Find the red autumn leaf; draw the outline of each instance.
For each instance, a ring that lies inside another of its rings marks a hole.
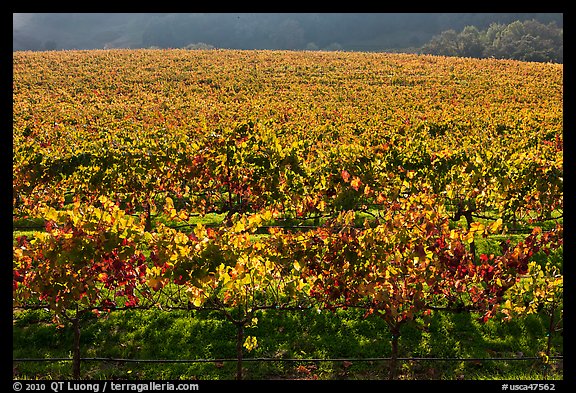
[[[350,177],[350,173],[346,170],[342,170],[341,175],[343,179],[345,182],[349,182]]]

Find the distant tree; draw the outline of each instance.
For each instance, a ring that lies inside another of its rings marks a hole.
[[[457,39],[457,45],[459,51],[463,57],[483,57],[484,45],[482,39],[481,32],[474,26],[466,26],[458,36]]]
[[[480,31],[474,26],[467,26],[459,33],[451,29],[443,32],[439,35],[435,36],[421,48],[423,53],[447,56],[476,57],[488,57],[513,59],[517,60],[545,62],[549,61],[563,63],[563,29],[558,27],[554,21],[546,25],[534,20],[529,20],[524,22],[515,21],[507,25],[503,24],[493,23],[485,31]]]
[[[485,50],[485,55],[497,58],[509,58],[527,61],[538,61],[543,62],[548,61],[563,62],[563,29],[557,27],[555,21],[545,25],[534,20],[522,22],[517,21],[507,25],[498,25],[494,24],[489,27],[486,33],[487,42],[488,44]]]
[[[429,43],[425,44],[422,49],[424,53],[436,55],[447,56],[459,56],[460,54],[458,48],[458,34],[455,30],[450,29],[443,32],[439,35],[434,36]]]

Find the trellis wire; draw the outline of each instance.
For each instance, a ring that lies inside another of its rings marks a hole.
[[[207,359],[132,359],[101,357],[93,357],[91,358],[80,358],[81,361],[92,361],[130,363],[211,363],[238,362],[237,358]],[[389,357],[377,357],[373,358],[306,358],[302,359],[288,358],[243,358],[241,362],[345,362],[353,362],[389,361],[393,359]],[[396,361],[517,361],[542,360],[542,357],[511,357],[489,358],[471,358],[427,357],[397,357]],[[72,358],[15,358],[12,362],[47,362],[72,361]],[[548,360],[563,360],[563,356],[550,356]]]

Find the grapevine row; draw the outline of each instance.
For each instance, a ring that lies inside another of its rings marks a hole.
[[[264,239],[251,236],[262,223],[271,220],[275,213],[270,211],[252,215],[235,215],[231,226],[214,229],[198,225],[190,234],[160,225],[155,232],[147,232],[143,221],[134,219],[105,197],[100,198],[101,208],[75,203],[73,209],[59,212],[51,208],[45,209],[46,231],[29,240],[27,236],[19,237],[14,248],[14,306],[41,305],[51,310],[57,323],[71,322],[79,330],[79,317],[84,312],[108,312],[120,307],[205,308],[220,310],[226,318],[237,326],[239,365],[242,357],[243,329],[256,318],[256,312],[263,309],[305,309],[313,306],[328,309],[354,307],[366,309],[365,317],[374,315],[384,319],[393,334],[393,358],[398,356],[398,339],[403,323],[439,309],[479,312],[484,322],[499,313],[508,318],[523,305],[505,297],[506,291],[517,286],[525,293],[526,278],[542,280],[543,276],[539,265],[530,262],[536,252],[548,253],[562,245],[562,230],[559,226],[547,232],[537,228],[521,242],[503,249],[500,255],[481,255],[477,264],[467,247],[477,236],[486,236],[501,230],[501,221],[486,227],[479,223],[470,230],[450,228],[447,213],[436,205],[432,194],[423,193],[389,203],[387,220],[375,226],[366,223],[363,228],[356,228],[354,211],[345,212],[322,226],[305,232],[287,232],[276,227]],[[534,297],[534,301],[547,302],[550,296],[556,298],[561,288],[555,280],[553,286],[545,286],[544,298]],[[391,378],[395,376],[395,365],[391,369]]]

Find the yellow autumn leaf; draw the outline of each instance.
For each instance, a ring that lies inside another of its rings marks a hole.
[[[58,213],[54,208],[50,208],[45,212],[44,216],[46,220],[57,221],[58,217]]]
[[[249,352],[256,348],[257,348],[258,345],[257,338],[253,336],[247,336],[243,345]]]
[[[490,230],[490,232],[494,233],[500,230],[502,227],[503,222],[501,218],[498,218],[496,221],[491,224],[489,228]]]
[[[273,212],[270,210],[266,210],[262,215],[262,217],[264,221],[268,221],[272,219],[273,217]]]
[[[194,229],[194,233],[196,237],[200,239],[205,237],[207,233],[207,231],[205,227],[200,223],[198,223]]]
[[[189,218],[188,213],[184,210],[180,210],[180,212],[178,214],[178,218],[182,220],[188,220]]]
[[[258,214],[254,214],[256,215],[253,215],[248,218],[248,226],[253,229],[258,229],[255,227],[258,227],[262,222],[262,217]]]
[[[183,244],[187,244],[189,239],[188,238],[184,233],[178,232],[177,232],[174,237],[174,242],[176,245]]]
[[[473,232],[482,232],[484,229],[484,225],[478,222],[473,222],[470,226],[470,231]]]
[[[460,235],[457,231],[453,230],[451,230],[450,233],[450,238],[451,240],[455,240],[460,239]]]
[[[474,241],[474,231],[469,231],[462,239],[464,242],[471,243]]]
[[[232,230],[234,232],[241,232],[245,230],[246,228],[243,222],[241,221],[237,221]]]

